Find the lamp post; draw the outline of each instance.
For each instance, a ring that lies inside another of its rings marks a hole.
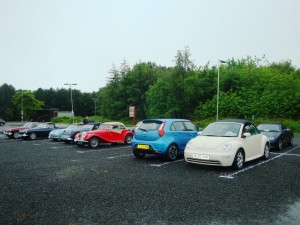
[[[23,124],[24,107],[23,106],[24,104],[23,99],[23,95],[24,93],[28,93],[28,91],[23,92],[23,90],[21,90],[21,120]]]
[[[72,114],[72,120],[74,124],[74,116],[73,105],[72,90],[72,85],[78,85],[74,83],[73,84],[69,83],[65,83],[64,85],[69,85],[70,86],[71,96],[71,100]]]
[[[95,98],[91,98],[94,100],[95,106],[95,117],[96,115],[96,101],[99,100]]]
[[[218,74],[217,89],[217,102],[216,111],[217,109],[216,116],[216,121],[218,121],[219,107],[219,84],[220,80],[219,82],[220,78],[220,63],[222,64],[227,62],[223,60],[218,60]]]

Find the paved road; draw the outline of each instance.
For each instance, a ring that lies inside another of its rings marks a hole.
[[[298,137],[294,146],[286,148],[281,152],[272,152],[270,160],[266,161],[259,160],[246,164],[245,169],[237,172],[230,168],[225,168],[191,165],[185,163],[183,159],[169,163],[157,157],[148,157],[144,159],[135,159],[127,145],[102,146],[94,150],[47,140],[28,141],[7,139],[0,133],[0,224],[39,224],[78,225],[115,224],[209,224],[300,224],[300,149]]]

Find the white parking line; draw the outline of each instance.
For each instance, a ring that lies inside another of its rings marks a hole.
[[[296,156],[300,157],[300,154],[286,154],[284,155],[291,156]],[[277,153],[273,152],[270,154],[276,154],[274,155],[278,154],[276,155],[281,155],[285,153]]]
[[[179,162],[185,160],[183,159],[179,160],[176,160],[171,162],[167,162],[159,164],[150,164],[150,166],[155,167],[161,167],[167,165],[171,163],[174,163]]]
[[[132,154],[128,154],[124,155],[120,155],[116,156],[106,157],[109,159],[113,159],[117,158],[124,157],[132,156]]]
[[[76,152],[81,154],[85,153],[96,152],[108,151],[109,149],[110,151],[118,149],[124,149],[128,147],[120,147],[118,148],[107,148],[101,149],[103,148],[99,149],[91,150],[77,151]]]
[[[282,156],[286,155],[290,155],[289,152],[290,152],[300,147],[300,146],[298,146],[294,148],[289,150],[290,151],[284,152],[286,153],[279,154],[276,156],[272,158],[265,161],[263,161],[255,165],[250,166],[238,171],[228,175],[220,175],[219,178],[232,179],[234,179],[234,176],[249,170],[259,166],[263,164],[267,163],[276,159]]]

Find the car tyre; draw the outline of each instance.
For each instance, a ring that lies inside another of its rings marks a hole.
[[[283,142],[281,138],[278,140],[277,150],[280,151],[283,149]]]
[[[137,158],[144,158],[145,156],[145,154],[144,153],[140,153],[135,151],[133,151],[134,156]]]
[[[124,143],[129,145],[130,144],[131,144],[133,137],[131,134],[127,134],[125,138],[125,139]]]
[[[14,139],[17,139],[19,136],[19,132],[15,131],[17,132],[14,132],[12,136],[13,136]]]
[[[89,143],[89,147],[91,148],[95,148],[98,147],[99,143],[99,139],[96,137],[94,137],[90,139],[88,143]]]
[[[37,137],[36,132],[35,134],[34,132],[29,135],[30,140],[35,140]]]
[[[233,166],[237,169],[239,170],[243,168],[245,159],[245,156],[243,150],[239,149],[236,154],[233,162]]]
[[[266,144],[264,148],[264,152],[263,159],[267,160],[269,158],[270,154],[270,148],[268,144]]]
[[[177,159],[178,155],[178,148],[176,144],[171,144],[168,148],[165,154],[165,157],[167,161],[173,161]]]

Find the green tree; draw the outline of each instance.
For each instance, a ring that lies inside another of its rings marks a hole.
[[[20,90],[15,93],[16,94],[12,97],[12,101],[15,106],[22,115],[22,108],[23,110],[23,116],[24,120],[28,120],[31,115],[33,115],[35,110],[43,109],[42,108],[42,107],[44,104],[44,102],[40,101],[35,98],[34,93],[28,90]]]
[[[11,120],[16,119],[17,115],[17,111],[15,110],[11,100],[14,95],[16,91],[14,87],[5,83],[4,84],[0,86],[0,106],[1,104],[0,111],[0,118],[2,118],[6,120]]]

